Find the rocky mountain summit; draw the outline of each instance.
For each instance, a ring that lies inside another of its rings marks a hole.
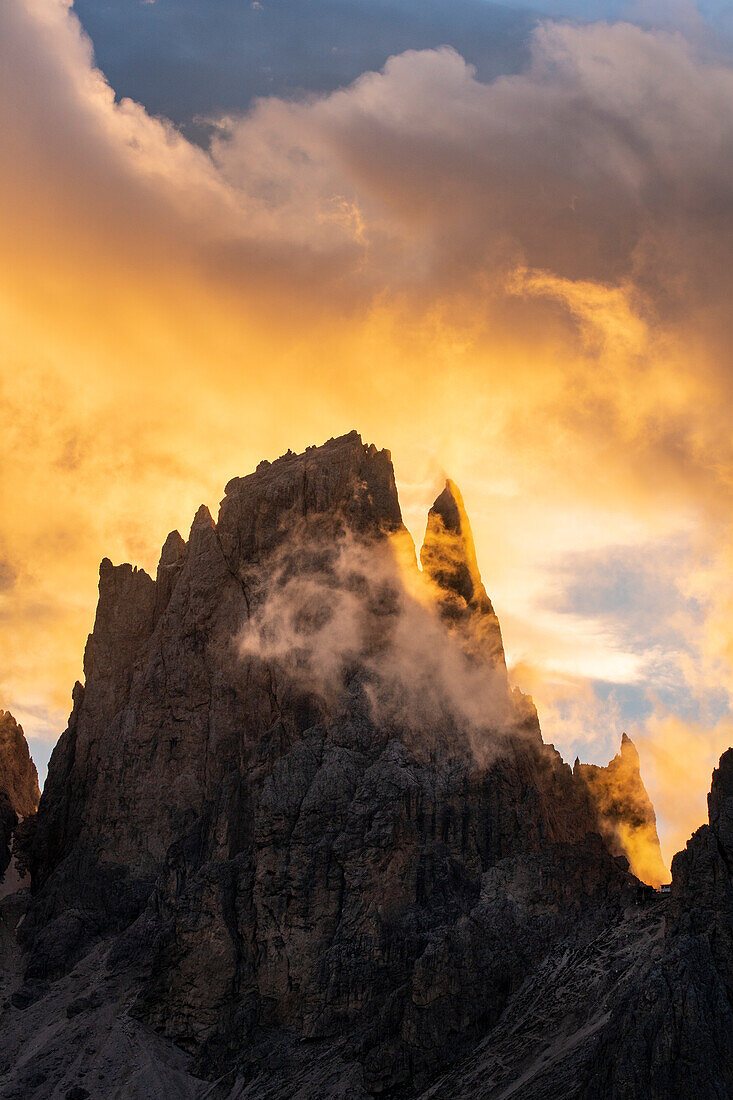
[[[227,485],[216,523],[202,506],[186,541],[175,531],[164,542],[156,576],[105,559],[100,567],[99,602],[68,727],[55,748],[38,812],[19,839],[32,875],[31,893],[4,899],[0,1097],[344,1098],[441,1096],[664,1097],[698,1073],[696,1096],[725,1097],[731,993],[730,890],[730,768],[724,756],[711,793],[710,822],[675,860],[673,894],[649,899],[633,874],[638,814],[649,822],[635,751],[628,741],[609,769],[571,769],[543,739],[533,702],[508,684],[499,624],[479,573],[471,529],[458,488],[449,481],[430,511],[419,562],[403,524],[390,457],[351,433],[298,455],[290,453]],[[699,1005],[699,1012],[677,1012],[677,995]]]
[[[605,768],[575,761],[574,772],[587,786],[597,810],[599,829],[613,852],[627,856],[635,873],[644,881],[658,886],[669,881],[669,875],[662,859],[654,809],[640,775],[639,755],[630,738],[623,733],[620,751]]]

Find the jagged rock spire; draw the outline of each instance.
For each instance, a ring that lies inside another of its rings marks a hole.
[[[400,534],[401,518],[389,456],[350,434],[298,455],[291,452],[230,483],[216,524],[201,508],[187,544],[175,533],[166,540],[156,581],[127,565],[101,564],[99,609],[68,728],[55,748],[29,849],[34,888],[16,935],[29,954],[23,984],[3,996],[3,1096],[46,1096],[49,1081],[68,1095],[100,1095],[100,1081],[125,1080],[134,1096],[200,1094],[202,1075],[254,1088],[262,1096],[427,1094],[447,1087],[451,1095],[567,1095],[568,1080],[599,1100],[622,1094],[692,1096],[728,1095],[733,1052],[730,1018],[733,753],[723,757],[710,794],[710,819],[680,855],[671,903],[638,918],[636,885],[601,837],[585,785],[523,720],[530,704],[513,694],[518,720],[509,737],[485,737],[483,715],[460,711],[445,731],[375,720],[365,702],[376,681],[369,667],[357,673],[335,705],[323,705],[264,658],[237,646],[244,625],[283,584],[283,559],[300,567],[291,605],[298,611],[339,535],[353,533],[361,551],[389,552],[384,533]],[[455,694],[475,692],[491,642],[502,645],[459,493],[450,482],[431,511],[422,560],[451,631],[478,656]],[[419,638],[422,613],[399,632],[390,658],[416,643],[398,687],[413,673],[431,707],[430,655],[453,657],[455,637]],[[347,597],[363,591],[390,634],[395,623],[394,585],[356,585],[348,577]],[[629,771],[641,787],[636,750],[627,738],[599,782]],[[301,561],[304,528],[326,549]],[[316,612],[338,592],[316,583]],[[502,692],[507,673],[496,665],[486,678]]]
[[[0,883],[11,860],[12,838],[20,819],[33,815],[37,809],[40,796],[37,771],[30,754],[22,727],[17,723],[11,713],[0,710]]]
[[[686,935],[692,930],[705,935],[705,950],[712,950],[719,968],[726,974],[731,974],[733,947],[731,916],[733,909],[733,748],[729,748],[721,755],[718,766],[713,772],[710,792],[708,796],[708,822],[694,832],[684,849],[675,855],[672,862],[672,894],[679,907],[672,915],[672,923]]]
[[[6,794],[15,813],[23,817],[28,816],[36,811],[40,796],[37,771],[30,754],[22,727],[17,723],[10,712],[0,710],[0,790]]]
[[[178,531],[174,529],[167,537],[162,548],[156,576],[156,610],[155,615],[156,621],[164,611],[168,604],[177,580],[185,562],[187,545]]]
[[[619,753],[604,767],[576,762],[573,773],[585,783],[598,817],[598,826],[612,850],[628,859],[633,873],[646,882],[657,885],[668,880],[669,874],[662,858],[654,809],[641,777],[639,753],[631,739],[623,732]]]
[[[447,620],[467,627],[479,642],[480,656],[496,664],[505,665],[503,646],[499,623],[481,578],[471,527],[460,491],[452,480],[447,479],[444,489],[436,499],[428,514],[425,536],[420,554],[420,560],[423,571],[442,593],[442,613]]]
[[[429,511],[425,536],[420,556],[422,568],[440,588],[454,593],[464,599],[467,604],[491,610],[491,605],[481,579],[471,527],[459,489],[452,480],[447,479],[445,487]]]

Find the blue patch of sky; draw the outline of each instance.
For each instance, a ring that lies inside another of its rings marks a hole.
[[[691,652],[688,623],[701,623],[707,610],[697,599],[685,594],[679,582],[689,567],[692,549],[684,539],[675,539],[639,547],[611,547],[599,552],[577,553],[565,556],[555,570],[557,584],[547,603],[555,611],[601,620],[622,646],[629,652],[654,654],[675,651]]]
[[[47,775],[50,758],[54,745],[43,739],[37,737],[29,736],[27,738],[32,759],[37,769],[40,789],[43,789]]]
[[[49,760],[58,739],[66,727],[67,712],[61,709],[53,709],[43,705],[19,705],[12,701],[9,708],[26,733],[32,758],[37,768],[40,786],[43,787],[47,773]],[[28,734],[31,725],[36,732],[35,734]]]
[[[605,2],[593,2],[593,0],[534,0],[532,7],[536,12],[553,17],[586,21],[605,20],[616,20],[623,17],[629,6],[624,0],[605,0]],[[508,7],[518,8],[527,6],[513,0],[506,0]]]
[[[621,728],[629,728],[645,720],[656,707],[670,710],[683,720],[713,724],[728,711],[730,701],[726,690],[710,686],[702,694],[685,680],[681,657],[694,655],[708,608],[698,600],[686,594],[680,579],[684,577],[691,561],[691,548],[684,539],[675,539],[639,547],[612,547],[600,552],[567,555],[556,569],[556,587],[546,603],[553,611],[595,620],[621,650],[638,655],[642,660],[642,678],[636,682],[621,684],[598,680],[590,682],[601,711],[612,712]]]
[[[196,118],[244,111],[258,95],[291,96],[328,92],[352,82],[365,71],[381,69],[389,56],[408,50],[452,46],[477,68],[481,80],[520,70],[527,63],[529,34],[538,17],[535,11],[477,0],[292,0],[154,0],[76,0],[74,8],[93,43],[96,61],[119,96],[128,96],[144,104],[149,111],[169,117],[194,138],[206,137],[206,128],[194,123]]]
[[[532,9],[546,16],[587,21],[603,20],[608,21],[627,20],[637,22],[659,22],[674,23],[676,18],[680,23],[689,23],[689,17],[696,10],[703,19],[713,27],[733,29],[733,4],[728,0],[700,0],[696,3],[681,3],[677,5],[659,0],[655,3],[646,4],[641,0],[566,0],[533,0]],[[527,5],[519,0],[505,0],[508,7],[526,9]]]
[[[205,144],[211,131],[203,120],[222,114],[244,112],[257,97],[272,95],[291,97],[328,92],[350,83],[365,71],[380,70],[389,56],[409,50],[451,46],[475,66],[482,81],[522,70],[528,61],[531,31],[542,18],[619,19],[632,10],[626,0],[536,0],[532,3],[477,0],[184,0],[75,0],[74,8],[93,43],[96,60],[117,93],[142,103],[149,111],[172,119],[191,138]],[[719,25],[732,24],[731,3],[709,0],[702,6],[707,17]]]

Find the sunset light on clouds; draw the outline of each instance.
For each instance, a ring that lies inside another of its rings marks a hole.
[[[690,4],[603,6],[581,20],[580,5],[504,15],[490,56],[463,57],[472,42],[491,41],[492,4],[464,4],[460,42],[409,4],[378,5],[362,69],[357,48],[332,55],[324,42],[316,86],[249,85],[239,100],[222,75],[220,99],[183,107],[174,122],[162,116],[152,75],[133,51],[149,8],[161,43],[171,0],[121,5],[116,39],[92,0],[6,0],[0,12],[2,498],[0,515],[1,703],[23,724],[40,767],[64,727],[93,614],[100,558],[132,562],[153,573],[167,531],[186,533],[202,500],[214,514],[227,480],[281,454],[356,428],[366,441],[391,448],[406,524],[419,545],[428,508],[448,475],[460,486],[471,520],[483,579],[501,623],[511,680],[535,698],[544,735],[569,760],[609,761],[626,729],[638,747],[667,862],[705,816],[711,769],[733,738],[733,514],[732,355],[733,65],[723,12]],[[112,86],[102,70],[115,40],[131,44],[111,59],[125,88]],[[416,28],[412,49],[404,22],[410,12]],[[247,14],[266,22],[271,3]]]

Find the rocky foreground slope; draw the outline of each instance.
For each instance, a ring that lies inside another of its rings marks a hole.
[[[470,526],[457,488],[449,482],[430,510],[419,570],[402,522],[390,458],[352,433],[299,455],[290,454],[228,484],[216,524],[202,507],[186,542],[175,532],[166,540],[155,580],[128,565],[100,567],[100,599],[68,728],[54,751],[38,813],[20,839],[32,872],[31,896],[6,899],[0,1090],[1,1097],[415,1097],[420,1096],[667,1097],[696,1077],[696,1096],[727,1097],[733,954],[730,941],[731,767],[724,756],[711,793],[711,821],[676,859],[671,899],[646,901],[624,855],[624,800],[609,806],[582,768],[571,770],[542,738],[532,701],[508,686],[499,624],[478,572]]]

